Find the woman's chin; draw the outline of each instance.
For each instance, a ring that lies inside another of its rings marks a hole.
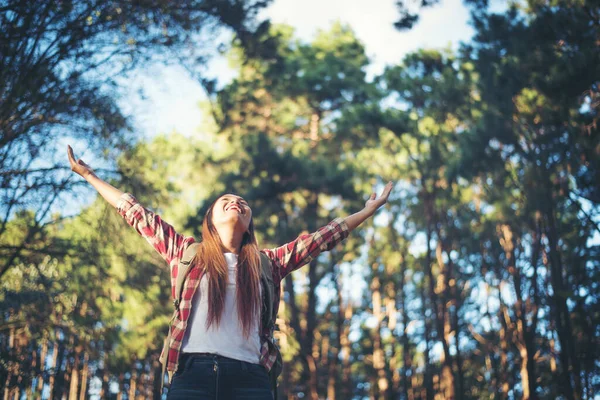
[[[244,228],[242,229],[246,230],[246,227],[244,225],[243,216],[237,213],[231,213],[225,214],[219,221],[215,221],[215,226],[219,225],[224,226],[228,225],[230,226]]]

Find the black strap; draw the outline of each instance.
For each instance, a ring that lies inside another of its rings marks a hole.
[[[175,299],[173,300],[174,312],[170,321],[169,326],[168,334],[163,343],[163,350],[159,360],[162,364],[161,383],[161,395],[163,390],[165,373],[168,373],[168,386],[171,382],[173,373],[167,370],[169,350],[170,350],[170,343],[172,334],[171,330],[173,323],[177,317],[185,279],[193,264],[192,261],[196,258],[198,247],[201,244],[196,242],[189,245],[185,250],[178,264],[178,269],[175,288]]]

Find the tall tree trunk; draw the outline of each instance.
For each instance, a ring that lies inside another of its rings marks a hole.
[[[303,335],[304,349],[304,354],[309,370],[309,398],[312,400],[319,400],[318,389],[318,370],[316,361],[313,355],[314,334],[316,327],[316,286],[318,285],[317,274],[317,264],[316,259],[310,262],[308,269],[308,276],[309,286],[307,296],[306,321],[306,328],[305,335]]]
[[[120,373],[118,379],[118,387],[117,400],[123,400],[124,381],[125,377],[124,378],[124,373]]]
[[[136,388],[138,372],[135,366],[132,370],[130,380],[128,396],[128,399],[135,399],[136,393]],[[134,363],[135,365],[135,360]]]
[[[10,394],[10,384],[12,377],[12,372],[9,370],[7,374],[7,377],[5,381],[3,395],[3,400],[9,400]]]
[[[10,362],[8,367],[7,376],[5,383],[4,390],[4,399],[7,400],[11,397],[11,383],[13,376],[13,371],[14,365],[13,367],[14,362]],[[10,327],[9,331],[8,348],[9,353],[15,353],[15,327]]]
[[[159,355],[153,354],[151,363],[153,372],[152,387],[152,400],[161,400],[162,398],[161,385],[163,381],[162,370],[162,366],[159,361]]]
[[[68,358],[68,350],[67,345],[65,342],[66,339],[59,342],[59,348],[58,355],[57,366],[55,370],[55,388],[54,386],[55,393],[53,398],[62,399],[68,382],[67,374],[70,373]],[[62,367],[64,362],[65,367],[63,371]],[[59,336],[57,334],[57,339]]]
[[[426,223],[426,248],[424,272],[429,284],[429,294],[424,283],[422,287],[423,311],[424,327],[424,336],[425,342],[424,359],[425,363],[424,368],[424,387],[426,400],[433,400],[434,396],[433,377],[431,372],[430,363],[431,329],[431,322],[425,312],[427,304],[427,298],[431,303],[431,308],[435,316],[436,308],[433,302],[433,294],[431,290],[433,283],[431,271],[432,262],[432,251],[431,247],[432,233],[431,227],[433,216],[433,200],[431,195],[425,191],[423,200],[424,200]]]
[[[290,307],[292,314],[291,322],[299,337],[300,349],[305,369],[308,374],[307,390],[309,399],[314,400],[318,400],[318,370],[316,362],[313,356],[313,343],[316,326],[316,301],[317,303],[316,289],[321,278],[317,273],[318,260],[312,260],[307,267],[308,283],[308,287],[306,291],[306,301],[304,317],[304,327],[300,323],[300,314],[297,306],[294,294],[293,283],[286,283],[286,288],[290,294]],[[307,217],[315,226],[318,222],[318,194],[314,193],[310,196],[306,210]]]
[[[400,295],[399,297],[401,313],[401,323],[403,328],[400,340],[402,345],[402,357],[403,361],[402,366],[402,383],[404,398],[408,400],[414,400],[415,397],[412,385],[410,383],[410,378],[415,373],[412,369],[412,359],[410,351],[410,344],[408,336],[407,327],[409,320],[406,304],[406,292],[405,287],[407,279],[406,275],[407,269],[405,255],[401,255],[400,265],[401,269],[400,274],[402,284],[400,290]]]
[[[396,320],[397,312],[395,305],[396,299],[395,289],[393,280],[387,285],[386,296],[386,312],[388,319],[388,324],[387,326],[393,338],[393,342],[391,345],[391,354],[388,358],[388,364],[386,370],[386,377],[388,384],[388,389],[386,395],[386,399],[391,400],[397,399],[400,388],[400,374],[398,366],[400,364],[399,360],[400,356],[397,352],[397,346],[395,346],[397,339],[395,333],[397,322]]]
[[[328,371],[327,394],[327,399],[336,399],[336,382],[338,381],[337,364],[337,360],[339,355],[338,346],[334,346],[336,347],[332,347],[331,352],[332,353],[328,363]]]
[[[37,376],[37,386],[35,391],[36,397],[38,393],[41,396],[44,384],[45,361],[47,356],[48,350],[48,338],[44,337],[41,344],[40,359]]]
[[[522,293],[522,289],[521,274],[517,267],[515,254],[516,240],[509,225],[504,224],[498,227],[498,232],[500,239],[500,243],[504,250],[507,263],[507,269],[513,278],[513,287],[516,297],[516,301],[514,307],[516,318],[516,338],[515,342],[519,351],[521,361],[520,366],[521,385],[523,392],[523,400],[531,398],[531,393],[535,393],[535,376],[531,376],[534,372],[532,362],[535,349],[529,346],[533,344],[529,337],[530,337],[527,320],[527,313]]]
[[[37,350],[37,346],[34,346],[30,356],[31,363],[30,366],[30,370],[32,375],[39,376],[39,372],[40,366],[39,368],[41,358],[38,359],[38,356],[41,356]],[[32,390],[36,390],[32,385],[28,385],[25,389],[25,394],[27,399],[31,399],[33,396]]]
[[[296,339],[300,345],[300,358],[302,362],[303,366],[305,370],[303,375],[308,377],[308,366],[306,360],[303,356],[303,339],[304,331],[302,328],[300,321],[300,311],[297,302],[295,292],[294,283],[294,279],[292,273],[285,278],[285,289],[289,296],[289,300],[286,304],[286,306],[289,306],[290,312],[290,316],[289,321],[290,325],[296,336]]]
[[[446,307],[446,298],[447,290],[446,283],[447,271],[441,257],[442,253],[442,239],[438,233],[438,242],[436,248],[436,256],[440,277],[437,281],[437,288],[431,266],[426,270],[429,278],[429,286],[432,303],[434,308],[434,312],[438,337],[442,344],[443,351],[442,360],[442,372],[440,382],[441,390],[443,394],[444,398],[456,398],[455,382],[453,371],[453,361],[449,347],[449,338],[451,331],[449,318]],[[442,294],[441,298],[438,297],[438,292]]]
[[[466,393],[465,391],[464,374],[463,369],[462,354],[460,348],[460,338],[459,319],[459,315],[458,311],[460,307],[460,300],[455,286],[452,290],[454,294],[455,310],[453,314],[454,321],[453,322],[453,329],[455,333],[455,350],[456,354],[454,358],[456,367],[456,378],[459,396],[459,398],[464,398]]]
[[[55,381],[57,372],[57,367],[59,348],[59,343],[56,341],[54,341],[53,346],[53,351],[51,367],[50,366],[51,371],[54,371],[54,374],[50,375],[48,384],[49,386],[49,399],[53,399]]]
[[[110,353],[109,350],[109,344],[105,340],[104,345],[104,349],[102,357],[103,358],[102,362],[102,366],[103,366],[101,375],[102,383],[100,395],[100,398],[107,398],[109,395],[109,381],[110,379],[108,371],[108,357]]]
[[[497,343],[492,343],[479,336],[474,330],[470,323],[469,328],[474,338],[485,345],[484,351],[487,351],[486,360],[486,367],[492,371],[491,376],[491,382],[490,389],[494,400],[497,398],[496,393],[502,398],[501,384],[503,373],[503,367],[500,359],[502,356],[502,351],[498,349]],[[492,308],[490,304],[490,299],[495,298],[494,289],[498,289],[498,296],[500,296],[500,292],[499,288],[494,287],[486,282],[484,285],[486,292],[486,311],[483,316],[492,322],[495,318],[490,311]],[[482,242],[480,245],[480,252],[482,261],[481,268],[484,275],[491,269],[497,274],[498,267],[492,268],[486,260],[488,257],[488,252]],[[496,316],[501,319],[501,313],[497,313]],[[503,329],[502,324],[500,329]]]
[[[81,380],[79,396],[79,400],[85,400],[87,397],[87,389],[89,370],[89,355],[87,351],[85,351],[84,354],[83,359],[83,363],[81,375]]]
[[[553,293],[552,298],[556,314],[556,327],[561,347],[560,356],[563,379],[563,393],[568,400],[581,399],[581,384],[579,363],[576,357],[575,346],[575,339],[572,333],[570,314],[566,303],[568,295],[565,288],[563,275],[564,270],[558,242],[559,238],[555,217],[552,196],[550,196],[547,201],[545,213],[545,231],[548,242],[551,271],[550,276],[553,289]],[[571,379],[573,380],[575,387],[572,384]]]
[[[437,233],[439,241],[438,246],[438,264],[443,272],[443,285],[441,302],[443,305],[443,311],[445,314],[444,321],[444,334],[449,348],[452,336],[454,338],[456,355],[452,357],[451,370],[453,371],[454,387],[454,391],[456,399],[462,399],[465,393],[459,345],[458,318],[461,303],[459,291],[457,289],[457,280],[454,276],[454,265],[444,238],[442,238],[441,232],[438,228]],[[444,266],[442,255],[445,253],[447,260]],[[447,305],[453,306],[453,312],[449,309]],[[450,221],[446,221],[447,226]]]
[[[79,376],[79,370],[81,351],[81,346],[77,345],[74,356],[74,360],[71,371],[70,378],[70,384],[68,400],[78,400]]]
[[[345,323],[340,338],[340,342],[343,354],[342,359],[342,376],[341,383],[342,387],[341,394],[341,398],[348,399],[352,397],[351,365],[350,361],[351,349],[349,337],[350,329],[350,323],[353,313],[353,308],[349,298],[344,308],[340,307],[340,314],[344,309],[343,314],[344,321],[349,321]]]
[[[327,391],[327,399],[337,399],[337,390],[336,383],[339,382],[340,375],[338,373],[338,363],[340,351],[342,348],[342,341],[344,326],[344,308],[342,290],[337,277],[332,277],[334,288],[337,294],[337,313],[333,315],[333,320],[335,324],[336,335],[331,346],[331,356],[329,359],[329,367]]]
[[[510,342],[512,342],[512,337],[510,327],[512,323],[509,316],[507,307],[502,300],[501,295],[504,284],[501,280],[498,297],[499,296],[500,301],[499,316],[500,326],[499,336],[500,344],[500,375],[501,389],[500,393],[502,399],[507,399],[510,391],[512,387],[509,372],[508,357],[510,350]]]
[[[296,334],[300,347],[301,359],[305,369],[305,373],[308,378],[306,389],[311,400],[318,400],[318,373],[316,364],[312,354],[313,337],[314,327],[316,320],[310,311],[310,306],[316,304],[316,297],[313,289],[308,288],[306,310],[304,323],[301,322],[300,310],[296,303],[295,294],[292,275],[286,278],[286,289],[290,295],[290,299],[289,303],[291,314],[290,323]],[[314,275],[316,269],[310,264],[308,268],[309,280],[309,287],[315,279]]]
[[[536,222],[534,230],[532,234],[533,239],[532,243],[531,260],[530,264],[533,271],[530,286],[530,299],[531,309],[529,312],[531,319],[530,327],[527,331],[527,335],[525,336],[526,346],[528,350],[528,360],[527,365],[531,398],[536,399],[537,376],[535,366],[535,339],[538,323],[538,311],[540,307],[540,301],[538,277],[538,270],[537,265],[540,258],[541,248],[541,228],[538,220]]]
[[[384,318],[384,314],[382,312],[382,302],[381,287],[379,278],[376,276],[372,279],[371,288],[372,294],[373,314],[377,322],[373,335],[373,367],[376,373],[376,387],[375,394],[376,398],[385,398],[389,385],[386,374],[385,367],[386,366],[384,353],[381,336],[381,324]],[[373,273],[377,273],[376,263],[374,264]]]
[[[398,366],[400,364],[399,359],[401,355],[394,352],[389,359],[388,365],[386,369],[387,373],[386,377],[390,385],[389,390],[388,388],[386,399],[389,400],[393,400],[397,399],[400,392],[400,374]]]
[[[287,320],[287,319],[278,317],[276,321],[279,331],[275,331],[276,338],[282,351],[285,351],[289,346],[288,339],[292,333],[292,329]],[[289,388],[291,387],[290,382],[291,377],[290,370],[291,366],[284,366],[282,373],[279,380],[278,393],[288,393],[288,398],[291,398],[292,395]],[[278,315],[286,315],[287,302],[282,301],[279,308]],[[283,284],[280,287],[280,299],[284,297]]]

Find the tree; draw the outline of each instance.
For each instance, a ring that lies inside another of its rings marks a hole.
[[[76,398],[94,395],[106,398],[112,397],[110,383],[114,382],[121,390],[147,398],[160,398],[160,367],[158,359],[171,305],[169,288],[170,280],[163,260],[149,248],[146,242],[124,224],[121,217],[101,199],[97,199],[76,217],[65,219],[55,216],[58,221],[47,226],[27,250],[28,264],[19,264],[7,272],[0,288],[0,308],[4,311],[0,339],[3,363],[0,374],[7,396],[27,392],[27,397],[34,397],[49,392],[51,398],[59,398],[63,395]],[[145,204],[169,204],[173,207],[161,208],[161,214],[176,226],[182,227],[193,207],[207,193],[194,183],[204,158],[201,146],[180,135],[173,135],[156,137],[152,142],[139,144],[124,154],[118,164],[123,177],[118,186],[133,193]],[[6,240],[22,241],[23,227],[34,217],[32,212],[21,215],[9,222]],[[210,174],[206,170],[202,177],[204,183],[210,186]],[[95,380],[101,382],[101,388],[90,387]],[[52,360],[46,369],[46,355]]]
[[[540,239],[552,290],[547,293],[554,318],[549,321],[559,340],[561,373],[560,390],[566,398],[581,398],[590,388],[584,388],[582,378],[591,372],[583,372],[582,343],[574,334],[577,311],[568,302],[580,303],[576,288],[587,286],[585,277],[591,272],[587,267],[594,246],[586,244],[595,228],[594,218],[574,219],[569,216],[580,211],[583,197],[592,202],[592,212],[596,212],[598,204],[595,195],[597,184],[589,185],[598,172],[596,161],[591,161],[592,154],[597,152],[598,136],[595,129],[588,129],[598,111],[585,105],[591,97],[582,96],[598,77],[597,8],[586,3],[561,2],[560,7],[550,7],[544,3],[528,2],[528,8],[522,12],[513,7],[505,15],[489,15],[483,11],[474,15],[477,34],[472,45],[467,47],[481,75],[479,88],[486,106],[481,127],[469,133],[469,146],[464,146],[465,163],[473,172],[473,156],[484,151],[505,165],[506,171],[514,177],[511,184],[518,187],[524,217],[529,220],[523,227],[526,242],[535,260]],[[507,260],[512,259],[514,229],[509,225],[502,227]],[[584,232],[577,243],[567,248],[567,239],[575,232]],[[571,248],[585,248],[581,258],[572,259]],[[529,395],[535,396],[535,381],[523,386]],[[532,282],[532,301],[538,296],[537,282]],[[540,303],[535,303],[533,332]],[[532,259],[533,275],[537,280],[535,263]],[[531,341],[526,330],[522,341]],[[534,351],[530,342],[528,353]]]
[[[165,49],[175,53],[183,51],[191,43],[197,45],[197,35],[208,36],[220,26],[232,30],[242,44],[252,47],[255,14],[269,1],[225,1],[221,0],[195,1],[176,6],[167,1],[153,0],[136,2],[70,1],[38,3],[7,0],[0,2],[0,72],[0,176],[1,204],[0,237],[6,233],[6,226],[17,210],[28,209],[35,210],[35,215],[22,242],[1,251],[0,277],[17,263],[34,236],[43,228],[59,196],[66,191],[72,193],[73,183],[63,161],[63,143],[57,139],[68,137],[85,144],[94,154],[115,156],[134,141],[129,120],[117,104],[120,79],[144,62],[169,62],[172,57]]]

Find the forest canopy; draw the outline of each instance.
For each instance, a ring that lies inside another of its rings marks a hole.
[[[95,197],[69,169],[64,147],[69,139],[105,160],[98,174],[158,213],[180,232],[200,238],[202,220],[210,198],[225,191],[243,195],[252,208],[261,249],[274,247],[360,209],[371,192],[389,180],[396,182],[388,206],[341,245],[285,278],[276,337],[286,363],[278,388],[281,397],[320,399],[536,399],[594,399],[600,392],[600,137],[598,130],[600,59],[600,9],[595,3],[581,0],[511,2],[502,12],[491,12],[486,1],[466,1],[475,35],[456,49],[418,49],[372,78],[365,73],[372,61],[351,26],[337,22],[308,41],[300,40],[291,27],[259,19],[259,14],[271,1],[190,1],[178,6],[163,0],[33,2],[0,0],[0,230],[0,376],[4,398],[162,398],[159,356],[172,308],[166,264],[101,197]],[[176,132],[145,138],[118,103],[120,85],[130,72],[152,63],[184,62],[207,91],[207,99],[197,111],[203,115],[202,135],[186,136]],[[220,87],[201,72],[218,41],[196,39],[215,38],[223,29],[233,35],[226,52],[236,71],[233,79]],[[397,2],[399,31],[412,28],[424,12],[442,1]],[[72,199],[91,196],[83,208],[72,207]]]

